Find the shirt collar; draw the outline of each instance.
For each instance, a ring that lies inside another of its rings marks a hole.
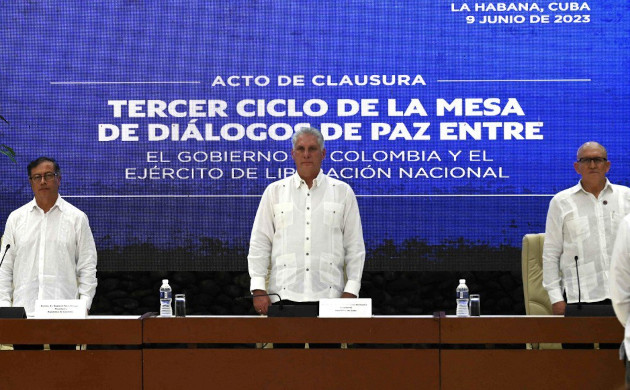
[[[326,176],[323,172],[324,171],[320,169],[320,171],[316,178],[313,181],[313,187],[317,187],[323,184],[325,180]],[[299,188],[302,184],[306,185],[305,181],[301,178],[297,172],[292,177],[294,187]]]
[[[609,190],[609,191],[613,192],[614,188],[611,184],[607,177],[606,182],[604,187],[601,192],[602,193],[603,193]],[[575,193],[581,191],[588,193],[583,187],[580,180],[573,188],[573,192]]]
[[[49,211],[52,211],[55,207],[59,209],[61,211],[63,211],[65,203],[65,202],[59,194],[58,197],[55,203],[51,208]],[[43,211],[37,204],[36,200],[37,199],[33,198],[30,203],[30,210],[38,209]]]

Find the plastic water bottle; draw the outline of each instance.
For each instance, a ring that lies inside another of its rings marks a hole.
[[[465,279],[460,279],[459,284],[456,290],[456,301],[457,305],[456,310],[456,315],[459,317],[469,317],[469,290],[465,283]]]
[[[172,317],[173,313],[172,312],[172,305],[171,307],[172,299],[172,289],[168,283],[168,279],[163,279],[162,284],[160,288],[160,317]]]

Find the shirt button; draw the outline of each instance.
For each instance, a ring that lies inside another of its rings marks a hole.
[[[310,222],[307,221],[306,224],[309,225],[310,225]]]
[[[605,200],[603,202],[604,205],[607,205],[608,202]]]
[[[310,207],[307,207],[307,210],[310,210]]]
[[[309,271],[308,267],[306,270],[307,271]]]
[[[307,196],[310,196],[310,193],[308,193]]]
[[[306,253],[306,256],[309,256],[309,253]]]
[[[309,240],[309,237],[306,237],[306,240]]]

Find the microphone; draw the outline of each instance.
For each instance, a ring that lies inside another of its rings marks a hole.
[[[260,294],[252,295],[251,297],[252,299],[257,297],[266,296],[277,296],[280,302],[282,299],[279,294],[275,293],[267,293],[265,294]]]
[[[582,305],[581,300],[581,293],[579,276],[578,257],[579,256],[575,256],[574,258],[576,265],[576,272],[578,291],[578,310],[581,310]]]
[[[275,293],[266,293],[264,294],[260,294],[238,297],[235,299],[240,300],[252,299],[252,300],[257,297],[268,296],[277,296],[279,300],[280,305],[282,305],[282,299],[279,294]]]
[[[0,268],[2,264],[8,250],[9,250],[10,246],[10,244],[7,244],[5,248],[4,254],[3,255],[1,259],[0,260]]]
[[[283,310],[283,306],[282,299],[279,294],[275,293],[264,293],[266,294],[247,295],[249,296],[238,297],[235,299],[240,300],[247,300],[251,299],[252,300],[257,297],[270,296],[277,296],[279,300],[279,310]]]

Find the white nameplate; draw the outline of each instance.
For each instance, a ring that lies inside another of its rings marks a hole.
[[[39,319],[86,319],[87,313],[86,300],[74,299],[76,300],[36,300],[34,318]]]
[[[335,299],[320,299],[319,304],[319,318],[372,318],[372,303],[371,298],[358,298],[354,299],[350,298],[339,298]]]

